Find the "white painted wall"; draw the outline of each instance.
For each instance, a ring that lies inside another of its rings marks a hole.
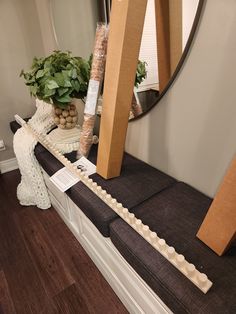
[[[40,30],[41,30],[43,44],[45,55],[47,55],[51,54],[54,50],[58,50],[59,49],[56,36],[53,20],[52,4],[52,0],[34,0],[36,4],[37,14],[38,14]]]
[[[52,16],[54,20],[55,30],[56,35],[59,49],[64,50],[70,50],[74,54],[81,57],[88,58],[93,51],[95,31],[96,29],[96,24],[98,20],[98,11],[96,1],[92,0],[66,0],[51,0]]]
[[[126,145],[126,150],[132,154],[177,178],[186,182],[210,196],[214,195],[225,172],[236,151],[236,102],[235,83],[236,61],[235,55],[236,47],[236,0],[207,0],[201,21],[192,48],[184,66],[172,87],[153,110],[142,119],[129,123]]]
[[[9,127],[9,122],[14,120],[14,114],[17,113],[24,117],[31,116],[35,109],[32,99],[30,98],[28,90],[24,84],[23,79],[18,77],[22,68],[28,69],[32,62],[32,58],[36,55],[43,55],[44,53],[42,40],[36,8],[34,1],[30,0],[18,1],[20,0],[1,0],[0,5],[0,78],[0,139],[4,139],[7,150],[0,152],[0,161],[14,157],[12,146],[12,133]]]
[[[76,53],[72,47],[77,46],[79,54],[86,57],[91,53],[93,45],[96,24],[95,19],[97,12],[93,7],[94,0],[86,1],[86,6],[84,1],[71,0],[68,2],[56,0],[60,14],[57,17],[62,20],[60,27],[65,30],[59,37],[63,41],[62,46],[58,46],[55,39],[52,21],[50,14],[57,14],[57,11],[50,11],[50,4],[52,7],[56,3],[51,0],[2,0],[0,3],[0,69],[1,73],[0,80],[0,139],[4,140],[7,150],[0,152],[0,162],[13,158],[14,154],[12,144],[13,136],[8,123],[14,119],[14,114],[17,113],[23,117],[30,117],[35,111],[35,100],[31,98],[22,78],[19,78],[19,74],[22,69],[28,70],[31,65],[34,56],[42,56],[47,55],[57,48],[67,50],[71,50]],[[67,39],[72,44],[67,46]],[[78,30],[83,36],[78,36]],[[66,24],[62,21],[66,20]]]
[[[182,50],[184,50],[186,44],[189,37],[189,36],[193,23],[196,13],[199,1],[200,0],[182,0],[182,33],[183,31],[182,38]]]

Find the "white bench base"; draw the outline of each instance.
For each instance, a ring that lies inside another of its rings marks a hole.
[[[48,188],[52,205],[83,247],[117,295],[130,313],[139,314],[143,313],[148,314],[163,314],[172,313],[170,310],[126,261],[115,247],[109,238],[103,237],[102,235],[93,224],[80,209],[66,194],[59,191],[49,180],[49,176],[43,171],[45,182]]]

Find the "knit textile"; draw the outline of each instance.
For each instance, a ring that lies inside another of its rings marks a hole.
[[[47,190],[44,180],[41,168],[34,154],[34,149],[37,143],[35,136],[22,127],[14,134],[13,146],[21,175],[21,181],[17,188],[17,197],[21,205],[27,206],[34,205],[41,209],[48,209],[51,205],[50,199]],[[33,116],[28,122],[31,128],[42,134],[45,134],[51,130],[54,125],[53,116],[53,107],[49,104],[37,99],[36,102],[36,106],[37,110]]]

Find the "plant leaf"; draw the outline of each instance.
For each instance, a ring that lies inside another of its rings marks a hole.
[[[77,77],[77,72],[75,68],[73,68],[71,77],[73,78],[71,79],[76,79]]]
[[[36,79],[38,79],[44,76],[45,72],[44,68],[43,70],[38,70],[36,75]]]
[[[69,89],[67,88],[63,88],[59,87],[57,91],[58,95],[61,96],[66,93]]]
[[[56,96],[55,99],[59,102],[63,103],[67,103],[71,102],[72,98],[67,94],[60,96]]]
[[[55,94],[56,90],[54,89],[50,89],[46,86],[45,85],[44,92],[44,97],[48,98],[49,97]]]
[[[36,84],[32,86],[30,86],[30,91],[31,95],[36,96],[36,95],[38,88],[37,84]]]
[[[63,74],[59,72],[57,72],[54,74],[55,80],[59,86],[64,87],[65,81]]]
[[[59,86],[55,80],[53,80],[51,79],[47,81],[46,86],[47,88],[51,90],[59,87]]]
[[[70,69],[69,71],[67,70],[62,70],[62,73],[65,79],[68,79],[70,75],[69,76],[70,73]]]
[[[72,86],[71,82],[67,79],[65,79],[64,87],[72,87]]]
[[[73,80],[71,81],[72,87],[76,90],[74,91],[79,92],[80,90],[80,82],[79,84],[78,80]]]

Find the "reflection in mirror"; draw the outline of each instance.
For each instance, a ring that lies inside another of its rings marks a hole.
[[[142,39],[139,58],[146,61],[147,63],[148,78],[139,86],[138,94],[140,99],[140,91],[144,92],[150,96],[144,97],[150,102],[140,101],[143,108],[144,113],[151,109],[165,93],[167,89],[173,81],[183,61],[183,55],[186,55],[190,42],[188,40],[190,36],[194,31],[193,26],[196,15],[198,18],[199,16],[203,1],[195,0],[148,0],[147,8]],[[152,101],[148,100],[153,96]]]
[[[195,29],[199,18],[201,9],[203,4],[203,0],[148,0],[145,20],[140,50],[139,59],[146,62],[147,77],[134,91],[136,102],[142,107],[136,113],[131,111],[130,118],[141,116],[151,109],[165,93],[175,78],[183,62],[190,44]],[[70,50],[75,55],[88,58],[93,49],[94,38],[97,21],[109,22],[109,18],[111,5],[112,0],[89,0],[85,1],[79,0],[51,0],[51,7],[53,20],[59,49],[64,50]]]

